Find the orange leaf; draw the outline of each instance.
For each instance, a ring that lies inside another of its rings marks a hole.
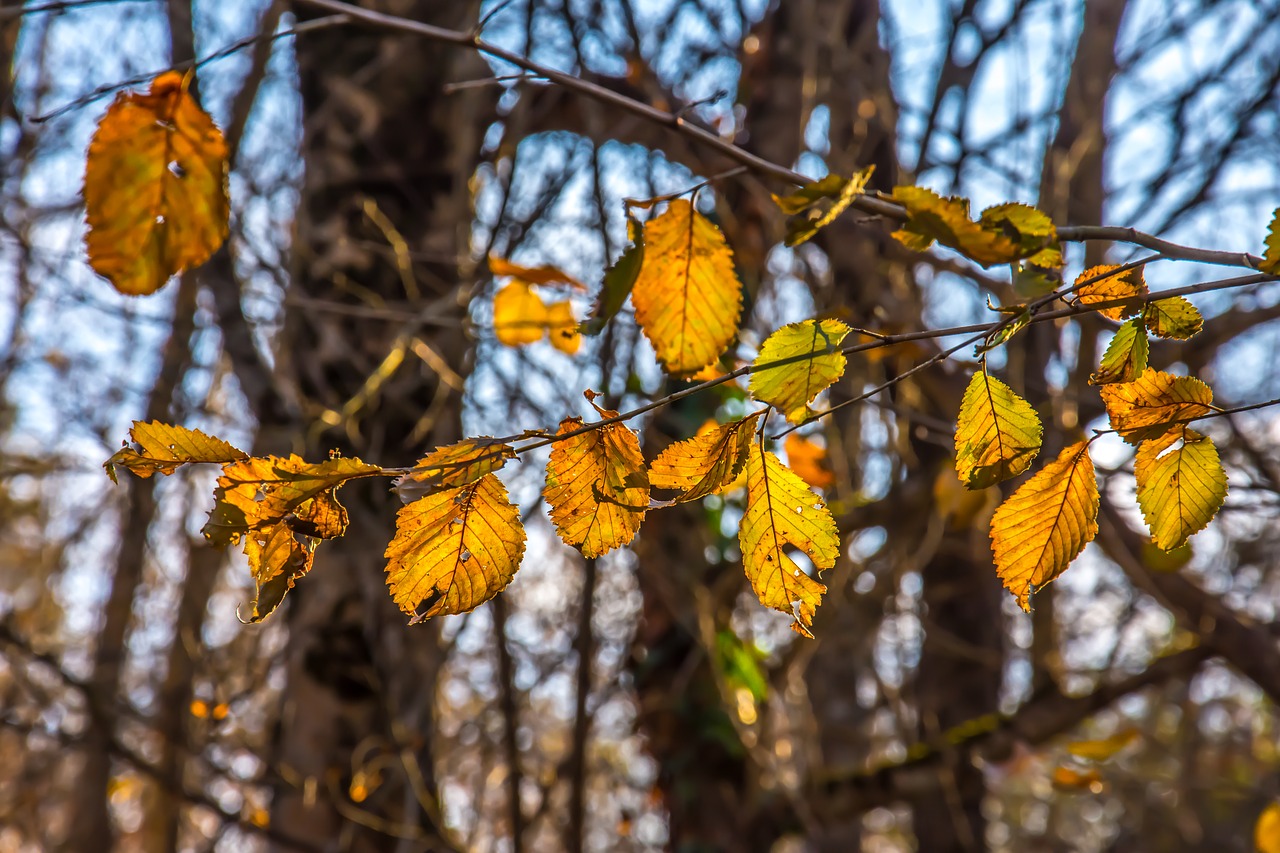
[[[1099,309],[1100,314],[1116,321],[1141,313],[1143,306],[1142,298],[1148,293],[1141,268],[1133,268],[1117,274],[1105,275],[1112,270],[1120,269],[1115,265],[1099,265],[1086,270],[1076,279],[1077,295],[1082,304],[1091,305],[1123,299],[1125,303]]]
[[[631,542],[639,528],[649,505],[649,484],[636,434],[622,424],[610,424],[555,443],[548,462],[544,496],[551,509],[550,517],[565,544],[579,547],[585,557],[597,557]],[[582,418],[573,417],[562,421],[557,435],[564,435],[582,428]],[[618,412],[596,409],[602,418],[615,417]]]
[[[153,79],[149,93],[121,92],[100,122],[89,147],[83,192],[89,229],[86,239],[90,265],[124,294],[143,295],[155,292],[173,275],[204,263],[222,244],[228,235],[227,148],[221,132],[187,92],[184,76],[171,70]]]
[[[512,277],[531,284],[544,285],[565,284],[585,293],[587,289],[584,284],[555,267],[547,265],[532,268],[517,265],[491,254],[488,262],[491,273],[496,277]]]
[[[1127,443],[1136,444],[1145,440],[1157,438],[1181,427],[1187,420],[1208,414],[1211,410],[1212,392],[1206,384],[1195,378],[1177,376],[1148,367],[1135,382],[1101,386],[1100,393],[1109,415],[1111,425]]]
[[[827,456],[827,449],[796,433],[789,433],[786,438],[784,444],[790,468],[811,487],[826,490],[835,484],[835,476],[830,468]]]
[[[396,480],[392,486],[406,503],[417,499],[428,492],[467,485],[485,475],[501,469],[507,459],[517,458],[511,445],[490,437],[476,437],[438,448],[418,461],[410,471]]]
[[[552,346],[569,355],[576,354],[580,348],[582,339],[579,329],[579,325],[573,314],[571,302],[567,301],[558,301],[547,306],[547,333]]]
[[[719,229],[694,209],[686,199],[672,201],[665,212],[646,223],[643,236],[645,246],[642,264],[631,295],[637,320],[663,365],[674,375],[692,374],[719,358],[736,334],[741,310],[741,285],[734,270],[732,253]]]
[[[753,432],[761,414],[757,413],[740,420],[728,423],[686,440],[674,443],[662,451],[649,467],[650,485],[656,488],[682,490],[676,500],[681,502],[694,500],[716,492],[733,483],[745,463]]]

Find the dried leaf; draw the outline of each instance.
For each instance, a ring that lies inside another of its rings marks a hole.
[[[810,487],[827,490],[835,484],[836,478],[830,467],[826,448],[794,432],[787,435],[784,444],[789,466]]]
[[[1173,297],[1148,303],[1143,312],[1143,320],[1148,331],[1158,337],[1166,339],[1186,340],[1198,333],[1203,326],[1203,319],[1200,313],[1189,301],[1182,297]]]
[[[741,312],[741,286],[733,266],[732,253],[719,229],[694,209],[687,200],[677,199],[659,216],[646,223],[644,230],[644,256],[631,296],[637,320],[661,362],[672,375],[692,374],[717,359],[735,337]]]
[[[261,622],[274,612],[297,581],[311,570],[315,552],[320,540],[296,532],[284,521],[268,526],[247,531],[244,538],[244,549],[255,584],[255,593],[250,602],[250,616],[245,621],[251,624]]]
[[[785,196],[772,195],[773,200],[783,213],[789,215],[796,215],[813,206],[823,199],[835,199],[839,197],[849,181],[839,174],[831,173],[817,181],[802,185],[800,188]]]
[[[850,179],[842,182],[838,193],[828,196],[834,199],[825,212],[816,209],[809,211],[809,215],[795,215],[788,221],[785,245],[793,247],[810,240],[820,230],[833,222],[848,209],[858,195],[862,194],[874,170],[873,164],[854,174]],[[798,193],[788,197],[788,204],[797,197]],[[783,206],[778,197],[774,196],[776,202]],[[811,184],[807,188],[813,188],[817,185]],[[804,193],[805,188],[798,192]]]
[[[513,277],[529,284],[546,285],[563,284],[584,292],[588,289],[584,284],[555,267],[546,265],[531,268],[514,264],[504,259],[490,255],[488,261],[490,271],[496,277]]]
[[[1149,343],[1142,318],[1136,317],[1123,323],[1111,340],[1101,360],[1098,371],[1089,378],[1089,384],[1100,385],[1133,382],[1142,375],[1147,368],[1149,355]]]
[[[756,444],[750,451],[746,467],[748,500],[738,535],[745,573],[761,603],[793,617],[792,629],[807,637],[812,637],[812,621],[827,587],[801,569],[787,552],[788,545],[808,555],[818,573],[834,566],[839,550],[839,536],[834,520],[822,499],[809,489],[801,478],[781,463],[777,457]]]
[[[807,404],[842,376],[846,365],[846,358],[841,352],[826,352],[840,345],[851,329],[843,322],[833,319],[809,320],[784,326],[768,336],[753,364],[762,365],[785,359],[797,359],[788,364],[753,371],[748,389],[757,400],[776,406],[791,423],[801,423],[815,414]]]
[[[1077,297],[1082,304],[1091,305],[1125,299],[1123,303],[1099,309],[1099,314],[1116,321],[1141,313],[1143,309],[1143,298],[1148,292],[1141,267],[1133,268],[1118,273],[1107,275],[1110,271],[1122,268],[1116,265],[1100,265],[1085,270],[1075,282]]]
[[[1166,551],[1178,548],[1192,535],[1207,526],[1225,502],[1227,491],[1227,477],[1213,441],[1185,426],[1160,438],[1143,442],[1136,454],[1134,467],[1137,484],[1137,499],[1156,546]]]
[[[664,449],[651,464],[648,473],[650,485],[655,488],[680,490],[681,494],[674,499],[678,502],[695,500],[717,492],[734,482],[744,466],[760,412],[718,427],[706,433],[673,444]]]
[[[388,583],[394,601],[404,612],[414,615],[411,624],[436,616],[469,612],[501,592],[513,580],[524,552],[526,538],[517,507],[510,502],[507,492],[496,475],[488,474],[470,484],[433,493],[399,509],[396,534],[386,550]]]
[[[216,545],[236,544],[250,531],[260,531],[280,523],[302,523],[308,531],[316,529],[314,514],[309,522],[303,503],[323,494],[336,503],[333,492],[350,479],[379,475],[383,470],[353,457],[337,457],[321,463],[309,463],[296,456],[285,457],[253,457],[225,465],[215,491],[216,503],[203,530],[205,537]]]
[[[649,484],[636,434],[622,424],[613,424],[587,431],[556,443],[553,447],[547,468],[544,496],[550,508],[550,517],[565,544],[579,547],[586,558],[597,557],[631,542],[639,528],[649,504]],[[565,435],[582,427],[582,419],[574,417],[563,420],[557,435]],[[616,417],[617,412],[597,409],[602,418]]]
[[[1097,533],[1097,517],[1100,500],[1095,473],[1088,451],[1088,442],[1081,441],[1064,449],[1057,459],[1044,467],[1018,489],[997,510],[991,522],[991,536],[998,575],[1023,609],[1029,611],[1029,597],[1060,575]]]
[[[121,92],[100,122],[89,147],[84,187],[88,231],[86,241],[91,266],[123,293],[134,295],[152,294],[176,274],[204,263],[224,241],[228,233],[227,147],[220,131],[188,93],[183,76],[171,70],[153,79],[149,93]]]
[[[1138,379],[1130,383],[1103,386],[1100,391],[1110,417],[1111,427],[1117,431],[1126,442],[1133,444],[1158,437],[1179,428],[1187,420],[1208,414],[1211,410],[1212,392],[1206,384],[1195,378],[1176,376],[1149,368]]]
[[[181,465],[191,463],[224,463],[249,458],[247,454],[226,442],[195,429],[165,424],[158,421],[146,422],[135,421],[130,431],[130,436],[138,448],[125,447],[115,453],[104,465],[107,474],[116,482],[115,466],[122,466],[141,478],[147,478],[156,473],[170,475]]]
[[[964,395],[958,419],[955,439],[957,475],[969,489],[982,489],[1016,476],[1027,470],[1040,450],[1043,430],[1040,420],[1030,405],[999,380],[989,376],[985,370],[978,370],[972,377]]]
[[[893,198],[905,207],[909,215],[907,222],[892,235],[909,248],[919,251],[927,250],[935,240],[960,252],[984,267],[1027,259],[1045,267],[1060,263],[1060,252],[1041,253],[1047,249],[1056,250],[1056,230],[1044,214],[1026,205],[1008,204],[989,209],[979,223],[970,220],[968,199],[958,197],[944,198],[923,187],[901,186],[894,188]]]
[[[502,468],[507,460],[517,457],[511,445],[494,438],[483,436],[463,440],[450,445],[439,447],[418,461],[409,472],[394,481],[393,487],[404,502],[408,503],[436,490],[461,487]]]

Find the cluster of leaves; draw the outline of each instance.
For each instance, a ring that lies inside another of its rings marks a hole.
[[[389,469],[340,455],[316,464],[295,457],[252,457],[211,435],[154,422],[133,424],[132,441],[105,464],[146,477],[198,462],[222,465],[205,535],[217,545],[242,544],[257,586],[249,620],[265,619],[312,565],[319,543],[344,535],[349,520],[336,491],[352,479],[392,476],[404,501],[387,551],[387,584],[396,603],[415,620],[470,610],[502,591],[519,569],[527,535],[496,471],[526,451],[552,444],[543,495],[559,538],[592,558],[631,543],[648,512],[742,488],[746,500],[739,535],[745,575],[762,604],[792,616],[794,629],[808,637],[825,589],[818,576],[837,560],[841,543],[834,518],[818,491],[834,484],[819,447],[791,432],[786,443],[790,468],[769,449],[763,428],[772,411],[798,426],[821,416],[814,401],[844,374],[850,327],[835,319],[808,320],[779,328],[764,341],[753,364],[723,377],[718,364],[738,336],[743,296],[725,235],[687,199],[673,196],[662,212],[643,223],[629,220],[630,245],[604,278],[593,318],[579,325],[568,301],[546,302],[534,288],[584,286],[552,267],[528,268],[491,257],[491,273],[509,280],[493,299],[495,336],[512,347],[545,339],[569,355],[579,350],[579,333],[598,334],[630,297],[638,324],[671,377],[723,381],[750,373],[748,392],[765,407],[671,445],[646,465],[638,438],[618,412],[596,405],[597,394],[584,392],[600,420],[566,417],[554,433],[534,432],[504,439],[477,437],[434,450],[409,469]],[[1134,446],[1138,501],[1157,548],[1176,549],[1211,520],[1226,499],[1226,477],[1212,441],[1187,425],[1214,410],[1206,384],[1149,368],[1149,336],[1186,339],[1202,326],[1198,311],[1182,298],[1151,300],[1139,269],[1099,267],[1086,271],[1070,289],[1056,291],[1063,259],[1054,223],[1026,204],[1002,204],[970,218],[968,202],[915,187],[896,187],[890,197],[904,212],[896,238],[917,251],[939,242],[983,266],[1009,265],[1020,295],[1038,301],[1009,309],[979,351],[1003,344],[1032,319],[1033,309],[1061,295],[1121,323],[1094,376],[1116,432]],[[91,264],[123,292],[143,294],[209,257],[226,237],[226,148],[214,124],[187,94],[187,79],[171,72],[154,79],[150,94],[122,94],[104,116],[91,146],[85,187]],[[1100,496],[1087,440],[1080,440],[1023,483],[994,513],[991,535],[998,575],[1025,609],[1035,591],[1061,574],[1096,533]],[[968,386],[957,421],[955,467],[967,489],[986,489],[1028,471],[1041,448],[1044,430],[1034,408],[986,370],[985,359]],[[831,176],[775,200],[788,219],[787,244],[802,244],[856,203],[872,174],[870,168],[847,178]],[[1273,222],[1264,269],[1280,271],[1280,236]]]

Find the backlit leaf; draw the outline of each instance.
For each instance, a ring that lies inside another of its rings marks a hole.
[[[1206,527],[1225,502],[1227,491],[1227,477],[1212,439],[1185,427],[1160,438],[1146,441],[1138,448],[1134,463],[1138,502],[1152,535],[1153,543],[1163,550],[1172,550],[1184,544],[1190,536]]]
[[[636,435],[623,424],[613,424],[584,432],[554,444],[547,468],[544,496],[550,508],[550,517],[565,544],[579,547],[586,558],[597,557],[631,542],[639,528],[649,504],[649,481]],[[582,419],[575,417],[563,420],[557,435],[565,435],[583,427]],[[615,417],[617,413],[610,410],[598,410],[602,418]]]
[[[646,223],[644,230],[644,254],[631,296],[637,320],[661,362],[672,375],[692,374],[717,359],[736,335],[741,311],[741,286],[733,266],[732,253],[719,229],[694,209],[686,199],[673,200],[665,212]]]
[[[1006,203],[991,207],[983,211],[978,222],[987,230],[999,232],[1017,244],[1024,262],[1041,268],[1056,269],[1064,265],[1054,223],[1050,217],[1035,207],[1019,203]]]
[[[787,435],[784,442],[789,468],[811,487],[827,490],[834,485],[836,479],[828,461],[826,448],[794,432]]]
[[[580,348],[582,338],[570,301],[558,301],[547,306],[547,332],[548,338],[553,347],[569,355],[576,354]]]
[[[1141,267],[1107,275],[1110,271],[1121,269],[1116,265],[1100,265],[1085,270],[1075,281],[1077,297],[1082,304],[1089,305],[1124,300],[1121,304],[1098,309],[1101,315],[1117,321],[1140,313],[1143,309],[1142,298],[1148,293]]]
[[[1101,360],[1098,371],[1089,378],[1089,384],[1099,385],[1133,382],[1147,369],[1149,354],[1149,343],[1142,318],[1135,317],[1122,324],[1110,342]]]
[[[413,617],[411,624],[440,615],[465,613],[494,597],[508,585],[521,564],[526,538],[517,507],[512,504],[501,481],[492,473],[464,486],[435,492],[399,509],[396,534],[386,550],[388,583],[395,604]]]
[[[840,345],[850,330],[847,325],[836,319],[818,320],[809,320],[784,326],[769,336],[762,346],[754,364],[759,365],[786,359],[798,359],[790,363],[755,371],[751,375],[749,390],[757,400],[776,406],[791,423],[801,423],[814,414],[807,404],[842,376],[846,365],[846,358],[841,352],[825,352]],[[812,353],[825,353],[808,358]]]
[[[1087,790],[1095,794],[1104,792],[1105,788],[1100,772],[1095,768],[1079,769],[1064,765],[1060,765],[1054,768],[1051,778],[1051,782],[1056,789],[1068,791],[1080,791]]]
[[[1001,381],[979,369],[972,377],[964,395],[958,419],[955,440],[957,474],[969,489],[982,489],[1018,475],[1027,470],[1040,450],[1043,428],[1039,418],[1029,404]]]
[[[935,240],[960,252],[984,267],[1027,259],[1056,244],[1056,230],[1050,233],[1045,226],[1052,227],[1052,223],[1039,211],[1024,205],[1002,205],[989,211],[983,222],[970,220],[968,199],[956,197],[944,198],[925,188],[912,186],[894,187],[893,198],[905,207],[909,215],[907,222],[892,235],[909,248],[920,251],[926,250]],[[1026,234],[1018,228],[1018,222],[1026,229]]]
[[[491,273],[496,277],[512,277],[530,284],[547,285],[564,284],[581,291],[586,291],[586,286],[576,279],[555,267],[546,265],[532,268],[517,265],[490,254],[488,262]]]
[[[1075,741],[1066,744],[1066,751],[1076,757],[1096,762],[1105,762],[1141,738],[1141,732],[1137,729],[1129,726],[1104,739]]]
[[[154,421],[146,422],[135,421],[129,434],[138,448],[124,447],[103,464],[109,476],[116,482],[116,465],[126,468],[139,477],[147,478],[156,473],[170,475],[181,465],[191,463],[224,463],[249,458],[247,454],[226,442],[197,430]]]
[[[228,234],[227,147],[220,131],[187,91],[183,75],[170,70],[153,79],[149,93],[124,92],[118,96],[100,122],[89,147],[84,187],[88,231],[86,241],[91,266],[124,294],[144,295],[157,291],[171,276],[204,263],[221,245]]]
[[[507,459],[517,458],[511,445],[486,436],[465,439],[457,443],[437,448],[417,462],[410,471],[394,481],[393,487],[405,503],[418,499],[426,493],[441,489],[461,487],[502,468]]]
[[[641,269],[645,252],[643,228],[633,219],[628,218],[628,233],[632,243],[606,272],[590,320],[585,323],[583,331],[589,335],[598,335],[605,326],[622,308],[632,291]]]
[[[839,536],[834,520],[822,499],[812,492],[801,478],[784,466],[775,455],[756,444],[750,450],[746,467],[748,500],[738,534],[745,574],[761,604],[793,616],[792,628],[806,637],[812,637],[812,620],[826,590],[826,586],[802,570],[787,551],[791,546],[807,555],[818,573],[834,566],[839,550]]]
[[[282,522],[247,531],[244,538],[244,549],[255,585],[255,593],[250,602],[250,613],[245,621],[252,624],[263,621],[276,610],[296,581],[311,570],[319,539],[295,532],[288,523]]]
[[[513,281],[502,288],[494,297],[494,329],[497,340],[504,345],[513,347],[542,340],[547,332],[549,318],[546,304],[532,290],[528,283],[521,281]]]
[[[1029,611],[1030,596],[1060,575],[1097,533],[1097,517],[1100,500],[1096,477],[1085,440],[1064,449],[1056,460],[1047,465],[1016,490],[996,511],[991,524],[991,537],[998,575],[1023,609]]]
[[[1280,207],[1274,211],[1265,242],[1265,250],[1263,263],[1259,265],[1260,271],[1273,275],[1280,275]]]
[[[224,465],[215,490],[216,503],[203,530],[204,536],[216,545],[236,544],[248,532],[262,530],[282,522],[298,525],[309,535],[318,536],[325,530],[317,530],[315,511],[303,503],[323,494],[328,495],[321,500],[337,502],[332,493],[350,479],[378,475],[383,470],[353,457],[337,457],[321,463],[309,463],[297,456],[286,457],[253,457]]]
[[[771,195],[774,201],[784,214],[791,215],[799,214],[823,199],[837,199],[848,182],[842,175],[831,173],[817,181],[802,185],[800,188],[785,196]]]
[[[1257,853],[1280,853],[1280,801],[1270,803],[1261,813],[1255,825],[1254,838]]]
[[[838,193],[826,211],[811,210],[807,216],[803,214],[794,216],[788,221],[785,243],[789,246],[800,245],[813,237],[817,232],[831,223],[847,210],[857,196],[863,192],[874,170],[874,164],[856,173],[848,180],[843,182]]]
[[[1177,376],[1149,368],[1134,382],[1102,386],[1100,392],[1110,417],[1111,427],[1117,431],[1126,442],[1133,444],[1158,437],[1179,428],[1181,422],[1208,414],[1211,410],[1212,392],[1206,384],[1195,378]]]
[[[1198,333],[1203,326],[1203,319],[1199,311],[1189,301],[1182,297],[1173,297],[1148,303],[1143,312],[1143,320],[1148,331],[1158,337],[1168,339],[1186,340]]]
[[[680,490],[681,494],[674,500],[681,502],[694,500],[716,492],[734,482],[746,461],[760,412],[717,427],[711,431],[670,445],[659,454],[650,465],[648,474],[650,485],[655,488]]]

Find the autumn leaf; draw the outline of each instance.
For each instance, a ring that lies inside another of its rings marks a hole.
[[[714,493],[734,482],[745,463],[755,429],[761,413],[755,413],[739,420],[724,424],[711,431],[670,445],[659,454],[650,465],[648,474],[650,485],[654,488],[680,490],[680,494],[674,499],[678,502],[692,501]]]
[[[1173,550],[1184,544],[1190,536],[1206,527],[1226,501],[1227,477],[1212,439],[1185,427],[1160,438],[1144,441],[1137,451],[1134,464],[1138,502],[1151,533],[1154,544],[1162,550]]]
[[[1198,333],[1203,326],[1203,319],[1200,313],[1189,301],[1182,297],[1173,297],[1148,303],[1144,309],[1142,318],[1147,330],[1158,337],[1167,339],[1186,340]]]
[[[784,444],[789,466],[809,487],[828,490],[835,484],[836,478],[830,467],[826,448],[794,432],[787,435]]]
[[[1265,242],[1265,251],[1263,261],[1259,266],[1259,271],[1272,275],[1280,275],[1280,207],[1274,211]],[[1280,826],[1276,833],[1280,836]],[[1280,841],[1276,846],[1280,847]]]
[[[1261,813],[1255,825],[1254,838],[1257,853],[1280,853],[1280,801],[1270,803]]]
[[[644,254],[631,296],[637,320],[661,362],[672,375],[692,374],[717,359],[736,335],[741,311],[741,286],[733,266],[732,253],[719,229],[694,209],[686,199],[672,201],[665,212],[646,223],[644,230]]]
[[[1061,257],[1057,247],[1056,229],[1044,213],[1025,205],[1007,204],[988,209],[978,223],[970,219],[968,199],[956,197],[944,198],[926,188],[910,186],[894,187],[893,199],[903,205],[908,214],[908,221],[892,235],[910,249],[924,252],[935,241],[955,249],[984,267],[1024,260],[1043,266],[1060,265]]]
[[[832,319],[802,321],[784,326],[766,338],[754,363],[758,366],[786,359],[797,359],[788,364],[756,370],[751,375],[749,390],[756,399],[774,406],[792,423],[801,423],[815,414],[807,404],[842,376],[846,365],[846,357],[840,352],[827,352],[829,348],[838,347],[850,330],[842,321]],[[806,358],[815,353],[824,354]]]
[[[1076,293],[1080,302],[1086,306],[1119,300],[1126,300],[1120,304],[1098,309],[1099,313],[1108,318],[1117,321],[1140,313],[1143,309],[1142,300],[1148,292],[1141,268],[1134,268],[1111,274],[1107,274],[1122,268],[1115,265],[1100,265],[1088,269],[1081,273],[1075,283]]]
[[[502,288],[494,297],[494,329],[497,340],[504,345],[512,347],[538,342],[546,335],[549,319],[547,306],[539,296],[534,293],[527,282],[513,281]]]
[[[1002,382],[979,369],[972,377],[963,398],[956,429],[956,472],[969,489],[982,489],[1018,475],[1027,470],[1040,450],[1043,428],[1038,417],[1029,404]]]
[[[820,230],[835,221],[865,189],[875,167],[872,165],[856,173],[849,180],[841,180],[838,192],[819,195],[818,186],[833,186],[829,176],[816,184],[810,184],[783,200],[774,195],[774,200],[785,210],[795,207],[795,201],[807,191],[816,196],[809,205],[816,204],[820,198],[831,198],[832,202],[824,212],[815,208],[806,215],[801,213],[804,209],[790,211],[801,215],[792,216],[788,222],[785,245],[793,247],[810,240]]]
[[[605,326],[621,309],[631,294],[643,264],[644,252],[644,230],[635,220],[628,217],[628,231],[631,243],[614,264],[604,274],[602,285],[590,318],[584,325],[583,331],[589,335],[598,335]]]
[[[782,212],[790,216],[801,213],[825,199],[837,199],[850,181],[839,174],[831,173],[819,180],[805,184],[798,189],[784,196],[772,194],[772,199]]]
[[[494,438],[483,436],[463,440],[450,445],[439,447],[421,459],[407,473],[393,481],[393,488],[406,503],[417,499],[428,493],[442,489],[461,487],[502,468],[507,460],[517,457],[511,445]]]
[[[648,507],[650,485],[636,435],[624,425],[611,423],[559,441],[553,446],[547,468],[544,496],[550,508],[551,519],[563,542],[580,548],[585,557],[597,557],[629,543],[637,533]],[[582,418],[573,417],[562,421],[557,435],[564,436],[583,427]],[[616,411],[596,409],[603,419],[617,417]]]
[[[124,294],[139,295],[154,293],[173,275],[204,263],[222,244],[228,235],[227,148],[221,132],[188,92],[184,76],[171,70],[153,79],[148,93],[124,92],[119,95],[99,123],[89,147],[83,192],[88,226],[86,242],[90,265]]]
[[[545,285],[563,284],[583,292],[587,290],[586,286],[576,279],[553,266],[526,267],[514,264],[506,260],[490,254],[488,261],[490,272],[496,277],[511,277],[530,284]]]
[[[236,544],[248,532],[262,530],[281,522],[298,527],[308,535],[324,538],[334,538],[327,529],[316,525],[317,511],[305,502],[323,495],[321,502],[336,501],[332,492],[350,479],[379,475],[383,470],[353,457],[337,457],[321,463],[308,463],[296,455],[285,458],[272,456],[247,458],[224,466],[215,491],[216,503],[203,530],[205,537],[216,545]],[[345,511],[340,518],[345,529]]]
[[[569,355],[576,354],[580,348],[582,338],[570,301],[559,301],[548,305],[546,318],[548,338],[553,347]]]
[[[1029,597],[1060,575],[1097,533],[1097,517],[1100,500],[1094,469],[1088,451],[1088,442],[1081,441],[1064,449],[1056,460],[1047,465],[1016,490],[996,511],[991,524],[991,538],[998,575],[1023,609],[1029,611]]]
[[[245,532],[244,549],[255,585],[254,595],[250,602],[249,616],[245,621],[250,624],[261,622],[274,612],[297,581],[311,570],[319,539],[297,533],[284,521]]]
[[[146,422],[134,421],[130,431],[130,436],[138,448],[125,447],[115,453],[103,466],[113,482],[117,481],[115,469],[117,465],[126,468],[139,477],[147,478],[156,473],[170,475],[181,465],[191,463],[225,463],[248,458],[247,454],[226,442],[195,429],[165,424],[158,421]]]
[[[807,637],[812,637],[812,621],[826,588],[821,582],[805,573],[786,551],[790,545],[808,556],[818,573],[834,566],[839,550],[839,536],[834,520],[822,499],[812,492],[801,478],[781,463],[777,457],[757,444],[751,448],[746,466],[748,503],[739,529],[739,540],[745,573],[761,603],[793,617],[792,629]]]
[[[1129,726],[1104,739],[1075,741],[1068,743],[1065,748],[1067,752],[1076,757],[1095,762],[1105,762],[1141,738],[1141,732],[1137,729]]]
[[[435,616],[468,612],[497,595],[509,584],[520,565],[526,539],[518,508],[510,502],[507,492],[496,475],[490,474],[461,487],[434,492],[399,509],[396,534],[384,553],[388,560],[387,580],[394,602],[417,623]]]
[[[1181,422],[1208,414],[1211,410],[1212,392],[1206,384],[1195,378],[1175,376],[1149,367],[1136,381],[1128,383],[1102,386],[1100,393],[1110,417],[1111,427],[1117,431],[1126,442],[1133,444],[1158,437],[1179,427]]]
[[[1060,790],[1071,791],[1078,791],[1087,790],[1095,794],[1102,793],[1105,788],[1100,772],[1096,768],[1078,769],[1063,765],[1058,765],[1054,770],[1051,777],[1051,781],[1054,787]]]
[[[1090,376],[1089,383],[1096,385],[1133,382],[1148,368],[1149,344],[1142,317],[1135,317],[1122,324],[1110,342],[1101,360],[1098,372]]]

